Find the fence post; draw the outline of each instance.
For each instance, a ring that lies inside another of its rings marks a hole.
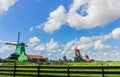
[[[39,70],[40,72],[40,63],[38,63],[38,77],[40,77]]]
[[[68,70],[68,77],[71,77],[69,75],[70,71],[69,68],[70,70],[69,64],[67,68]]]
[[[15,77],[16,67],[16,61],[14,64],[14,73],[13,77]]]
[[[104,77],[104,69],[103,64],[101,64],[102,70],[102,77]]]

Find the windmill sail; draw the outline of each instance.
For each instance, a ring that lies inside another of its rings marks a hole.
[[[19,43],[20,37],[20,32],[18,32],[18,36],[17,45]]]
[[[10,43],[4,43],[7,45],[16,45],[18,44]]]

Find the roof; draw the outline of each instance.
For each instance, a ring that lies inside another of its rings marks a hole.
[[[45,59],[43,56],[35,55],[27,55],[28,59]]]

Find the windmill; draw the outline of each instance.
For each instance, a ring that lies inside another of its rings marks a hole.
[[[85,61],[82,57],[78,48],[77,49],[78,46],[76,44],[75,50],[74,48],[75,54],[74,61],[77,62],[81,62]]]
[[[28,46],[24,44],[26,43],[19,43],[20,37],[20,32],[18,32],[18,36],[17,43],[4,43],[7,45],[11,45],[16,46],[16,49],[14,53],[10,55],[12,56],[9,57],[9,59],[12,59],[22,61],[26,61],[27,59],[27,57],[25,53],[25,47],[26,47]]]
[[[87,62],[90,62],[95,60],[89,58],[89,57],[86,53],[85,51],[85,57]]]

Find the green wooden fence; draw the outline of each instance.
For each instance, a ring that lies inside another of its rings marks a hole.
[[[0,77],[120,77],[120,66],[67,66],[69,65],[61,66],[56,66],[58,65],[53,66],[49,65],[45,66],[46,65],[42,66],[44,65],[33,66],[17,65],[16,66],[16,62],[14,65],[10,66],[11,65],[3,66],[5,65],[0,66]]]

